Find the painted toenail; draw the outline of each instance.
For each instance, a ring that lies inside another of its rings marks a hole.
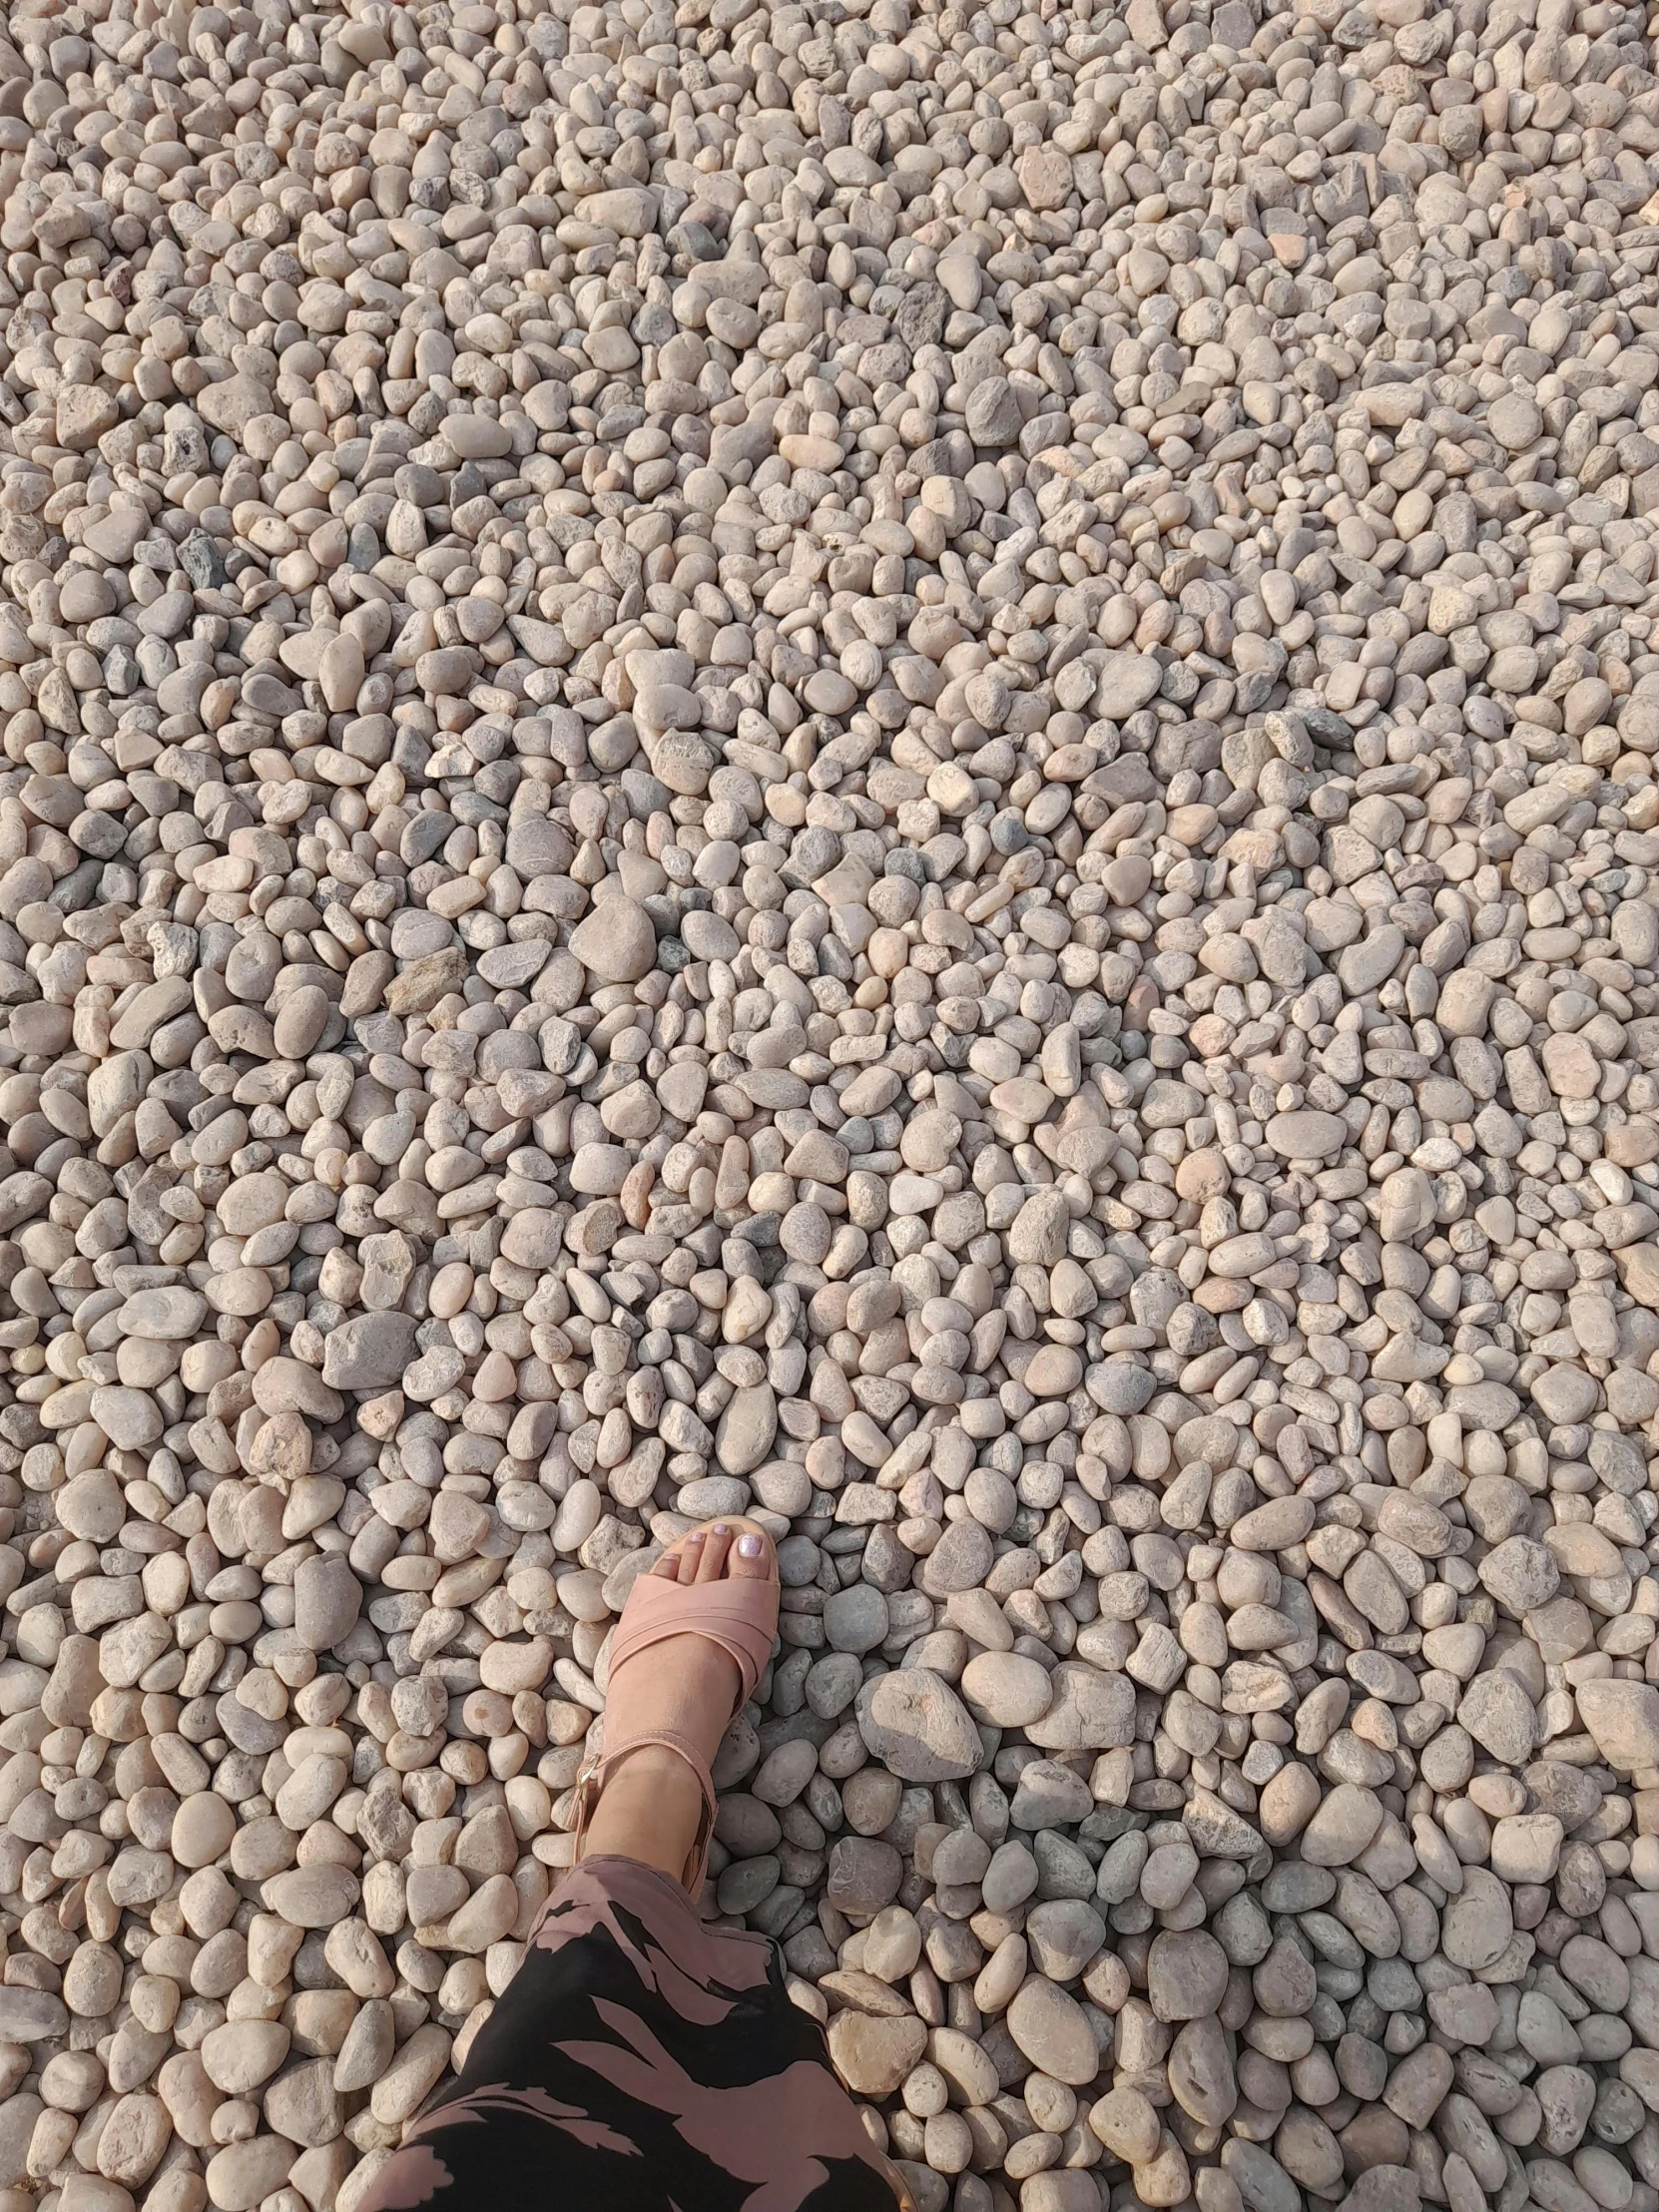
[[[740,1555],[750,1559],[761,1556],[764,1541],[760,1535],[753,1533],[746,1533],[739,1538],[737,1549]]]
[[[726,1523],[717,1523],[714,1528],[713,1533],[720,1536],[729,1535],[731,1531]]]

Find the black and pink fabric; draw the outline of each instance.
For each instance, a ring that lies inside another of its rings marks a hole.
[[[590,1858],[564,1877],[545,1910],[519,1972],[472,2043],[462,2075],[418,2118],[361,2199],[358,2212],[521,2212],[540,2205],[594,2212],[890,2212],[904,2200],[892,2170],[874,2149],[830,2062],[823,2028],[788,1998],[779,1948],[766,1936],[704,1926],[672,1880],[630,1859]]]

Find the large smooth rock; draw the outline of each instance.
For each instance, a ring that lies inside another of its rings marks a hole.
[[[984,1748],[971,1717],[951,1686],[941,1676],[921,1668],[903,1668],[875,1678],[859,1691],[855,1707],[858,1728],[870,1755],[903,1781],[922,1783],[964,1779],[979,1767]]]

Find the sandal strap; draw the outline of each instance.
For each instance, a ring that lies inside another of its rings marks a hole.
[[[576,1780],[576,1823],[573,1835],[573,1859],[578,1863],[583,1856],[582,1847],[594,1811],[605,1786],[620,1763],[642,1748],[662,1747],[678,1755],[696,1775],[704,1802],[696,1838],[683,1874],[683,1883],[694,1902],[702,1889],[716,1814],[716,1798],[710,1770],[691,1740],[673,1729],[643,1730],[584,1765]]]
[[[684,1585],[648,1574],[636,1579],[612,1637],[606,1678],[613,1681],[619,1667],[652,1646],[673,1636],[695,1633],[725,1648],[740,1670],[741,1686],[734,1712],[749,1701],[772,1654],[779,1608],[779,1586],[774,1580],[724,1578],[708,1583]]]

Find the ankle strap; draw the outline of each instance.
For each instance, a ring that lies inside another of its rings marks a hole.
[[[710,1771],[694,1744],[681,1733],[668,1728],[642,1731],[605,1752],[582,1768],[576,1780],[576,1824],[573,1837],[574,1861],[580,1862],[583,1842],[604,1787],[622,1762],[642,1748],[661,1747],[677,1755],[693,1771],[704,1801],[697,1834],[680,1880],[694,1904],[703,1886],[716,1812],[716,1800]]]

